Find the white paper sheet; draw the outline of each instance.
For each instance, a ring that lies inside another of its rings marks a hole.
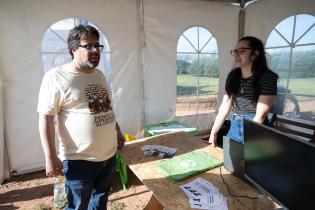
[[[191,208],[199,209],[216,210],[228,210],[226,199],[214,185],[208,181],[205,180],[201,178],[198,178],[193,181],[184,185],[181,185],[180,187],[189,199],[189,203]]]

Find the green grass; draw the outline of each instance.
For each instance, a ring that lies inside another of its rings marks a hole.
[[[125,205],[124,204],[124,203],[119,202],[115,202],[110,205],[111,209],[112,210],[123,210]]]
[[[312,78],[300,78],[290,79],[289,88],[290,91],[291,89],[291,94],[302,94],[309,95],[315,97],[315,79],[314,77]],[[178,75],[177,78],[177,94],[180,95],[190,95],[195,94],[198,86],[198,77],[190,75]],[[200,87],[199,94],[204,95],[209,95],[207,94],[216,95],[218,94],[219,82],[219,78],[199,77],[199,85]],[[286,86],[286,80],[281,80],[279,81],[281,85]]]
[[[289,90],[291,90],[291,94],[298,94],[313,95],[311,96],[315,97],[315,78],[297,78],[295,79],[290,79],[289,84]],[[280,80],[280,83],[285,85],[286,87],[286,80]]]
[[[47,204],[43,203],[40,203],[36,205],[35,210],[52,210],[52,207]]]
[[[177,78],[177,89],[178,95],[190,95],[196,93],[196,92],[198,85],[198,77],[189,75],[178,75]],[[218,86],[219,78],[199,77],[199,85],[200,89],[199,90],[199,94],[204,95],[209,95],[209,94],[213,95],[217,95],[218,93]]]

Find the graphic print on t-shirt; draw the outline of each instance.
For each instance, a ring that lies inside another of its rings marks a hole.
[[[88,106],[92,116],[93,114],[94,116],[94,120],[96,127],[97,127],[108,124],[114,122],[115,118],[114,112],[109,112],[107,111],[112,110],[109,97],[108,92],[104,86],[97,84],[95,85],[88,85],[84,92],[85,93],[85,97],[88,103]],[[103,112],[104,114],[98,115]]]
[[[86,87],[85,90],[85,96],[88,101],[88,105],[92,115],[97,114],[101,112],[106,112],[112,109],[110,105],[110,100],[108,95],[108,91],[102,85],[96,84],[98,85],[88,85],[87,89]]]

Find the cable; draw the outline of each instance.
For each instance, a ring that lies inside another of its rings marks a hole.
[[[229,195],[233,196],[234,197],[241,198],[256,199],[260,197],[252,197],[244,195],[236,195],[232,194],[228,185],[224,180],[223,178],[221,169],[222,165],[220,167],[220,173],[221,179],[224,184],[227,188]]]

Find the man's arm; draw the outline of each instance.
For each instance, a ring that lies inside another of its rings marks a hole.
[[[117,122],[116,123],[117,138],[118,144],[118,150],[124,149],[123,148],[125,143],[125,139]]]
[[[55,147],[55,132],[54,119],[54,115],[46,115],[40,114],[39,119],[39,130],[41,141],[45,156],[46,164],[46,175],[49,176],[56,176],[64,173],[62,171],[63,167],[62,164],[58,157],[57,158],[57,153]]]

